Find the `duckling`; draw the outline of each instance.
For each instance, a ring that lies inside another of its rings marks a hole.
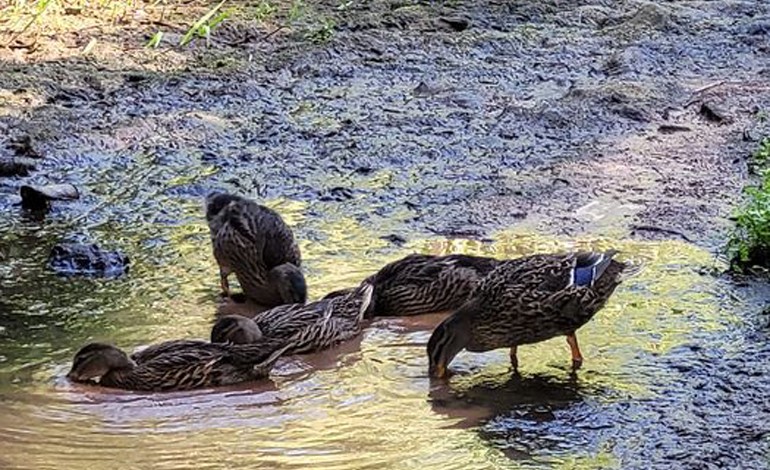
[[[448,312],[458,308],[466,299],[477,282],[502,262],[493,258],[456,254],[441,256],[418,254],[412,254],[388,264],[364,281],[374,286],[373,302],[366,313],[366,317],[385,316],[408,316]],[[326,299],[345,294],[348,290],[345,289],[326,294]]]
[[[103,343],[91,343],[78,350],[67,377],[74,382],[95,383],[105,387],[141,391],[155,391],[186,390],[198,388],[229,385],[266,377],[279,357],[284,353],[288,345],[271,342],[250,345],[216,344],[193,340],[176,340],[151,346],[129,357],[125,352],[115,346]]]
[[[346,294],[330,299],[321,300],[307,304],[284,305],[257,314],[253,319],[237,315],[227,315],[218,319],[212,328],[211,337],[212,343],[261,344],[265,341],[275,343],[286,343],[288,347],[283,354],[290,355],[318,352],[355,337],[361,332],[363,315],[371,302],[373,287],[365,283]]]
[[[224,297],[230,297],[228,275],[235,273],[246,297],[266,307],[295,303],[305,303],[307,299],[307,286],[301,270],[301,254],[292,232],[278,213],[243,197],[214,191],[206,197],[206,218],[210,231],[214,254],[220,269],[220,282]]]
[[[446,376],[447,367],[460,351],[482,352],[505,347],[510,347],[510,360],[515,371],[518,367],[517,346],[543,341],[564,334],[571,349],[573,370],[579,369],[583,361],[575,332],[586,323],[601,309],[620,283],[622,274],[629,265],[613,260],[616,250],[565,254],[540,254],[503,262],[480,282],[465,303],[440,324],[433,332],[427,346],[430,375],[439,378]]]

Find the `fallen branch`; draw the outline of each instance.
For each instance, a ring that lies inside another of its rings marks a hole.
[[[653,232],[662,233],[670,235],[675,235],[681,237],[685,241],[689,243],[693,243],[692,239],[683,233],[679,231],[672,229],[660,227],[649,225],[632,225],[631,228],[634,231],[646,231]]]
[[[719,81],[706,85],[695,90],[692,94],[690,99],[684,106],[685,109],[698,101],[698,95],[699,95],[707,91],[719,87],[729,82],[723,80],[719,80]]]
[[[10,47],[12,43],[16,41],[16,39],[26,32],[29,27],[37,21],[47,10],[51,2],[47,2],[42,9],[40,9],[21,30],[12,35],[10,39],[3,47]]]

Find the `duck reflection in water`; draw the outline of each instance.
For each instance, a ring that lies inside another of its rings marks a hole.
[[[434,412],[459,420],[453,427],[466,428],[476,428],[481,438],[513,460],[529,460],[536,456],[583,453],[598,448],[605,437],[600,430],[611,427],[607,422],[611,417],[597,409],[597,404],[591,397],[602,395],[602,391],[580,383],[575,373],[563,378],[543,375],[522,376],[514,374],[501,382],[491,378],[466,388],[452,387],[445,381],[432,380],[429,401]]]
[[[539,410],[535,413],[543,419],[552,418],[552,409],[563,408],[582,401],[581,389],[576,373],[571,373],[568,377],[562,378],[541,375],[523,376],[515,373],[502,383],[493,378],[484,380],[467,388],[452,387],[449,382],[440,380],[431,380],[429,399],[432,408],[436,413],[464,420],[456,425],[462,427],[473,427],[484,421],[503,413]]]

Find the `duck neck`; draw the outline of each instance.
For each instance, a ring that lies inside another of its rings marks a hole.
[[[114,388],[135,389],[134,382],[136,366],[125,366],[127,367],[116,368],[112,369],[102,376],[99,381],[99,384],[108,387]]]

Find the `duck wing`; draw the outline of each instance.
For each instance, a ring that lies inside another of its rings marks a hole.
[[[131,359],[138,364],[144,363],[160,356],[171,354],[182,351],[193,351],[206,346],[209,342],[198,340],[173,340],[151,345],[135,352],[131,355]]]
[[[552,335],[576,329],[590,319],[604,304],[619,283],[618,275],[623,268],[623,264],[612,260],[613,252],[600,253],[575,253],[564,255],[535,255],[504,262],[480,282],[467,303],[457,312],[469,318],[474,328],[481,328],[488,337],[506,336],[508,342],[516,329],[515,335],[536,337]]]

